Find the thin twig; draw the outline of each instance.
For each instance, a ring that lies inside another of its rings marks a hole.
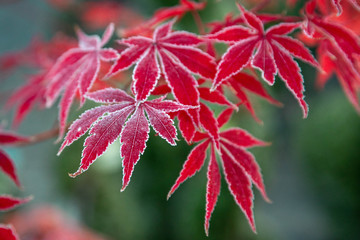
[[[259,4],[255,6],[255,7],[250,10],[253,12],[257,12],[261,10],[267,6],[271,1],[272,0],[264,0]]]
[[[197,26],[198,30],[201,35],[204,35],[205,33],[205,27],[199,14],[198,11],[191,11],[191,13],[194,19],[195,23]]]
[[[10,145],[18,147],[36,144],[40,142],[42,142],[55,137],[58,135],[59,131],[59,127],[57,127],[40,133],[35,135],[30,136],[24,140],[22,141],[17,142],[13,144]],[[70,124],[68,124],[65,129],[68,129],[70,126]]]

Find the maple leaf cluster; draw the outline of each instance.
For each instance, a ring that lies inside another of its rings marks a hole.
[[[355,1],[343,1],[342,6],[339,1],[331,1],[336,5],[336,9],[327,2],[321,1],[318,5],[316,1],[311,1],[306,4],[305,11],[306,19],[304,23],[304,34],[311,38],[315,38],[315,44],[318,45],[317,51],[319,56],[320,67],[323,71],[319,72],[317,81],[319,86],[323,86],[329,79],[332,73],[336,73],[338,79],[351,104],[352,104],[358,113],[360,113],[360,108],[358,96],[358,92],[360,85],[360,46],[358,34],[358,24],[350,24],[346,27],[344,27],[343,19],[350,18],[350,15],[354,16],[353,14],[360,11],[359,6]],[[342,18],[334,17],[335,12],[338,14],[342,12]],[[317,10],[323,13],[318,14]]]
[[[207,173],[205,230],[208,235],[210,219],[220,193],[221,169],[230,191],[239,207],[244,213],[253,231],[256,232],[253,210],[253,192],[251,187],[253,183],[266,201],[270,201],[266,193],[260,169],[254,156],[246,149],[257,146],[268,146],[266,142],[259,140],[239,126],[221,130],[230,120],[231,115],[241,107],[246,108],[257,122],[261,122],[248,95],[252,93],[277,106],[283,105],[271,96],[261,82],[273,86],[276,76],[283,81],[298,102],[306,119],[309,109],[305,99],[304,80],[296,58],[318,69],[318,85],[324,85],[334,71],[337,75],[343,89],[356,110],[360,113],[360,107],[357,95],[360,81],[360,29],[358,24],[348,24],[352,16],[359,16],[359,6],[356,1],[314,0],[307,2],[302,11],[302,17],[265,14],[247,10],[241,5],[237,4],[240,16],[227,15],[224,21],[213,22],[208,25],[209,31],[205,33],[197,12],[206,7],[206,2],[200,3],[188,0],[180,0],[179,5],[158,10],[153,17],[136,26],[125,28],[109,23],[102,37],[85,34],[80,28],[76,29],[78,44],[69,39],[54,39],[49,43],[39,43],[25,51],[14,53],[0,59],[0,68],[10,69],[15,66],[28,63],[33,56],[37,56],[39,72],[13,94],[7,103],[10,107],[17,105],[14,124],[18,125],[37,102],[44,107],[51,107],[61,95],[59,110],[59,139],[65,138],[58,153],[88,132],[90,133],[85,140],[79,168],[71,177],[76,177],[88,169],[92,163],[106,151],[110,144],[119,139],[121,144],[120,153],[123,169],[122,192],[128,185],[136,164],[145,150],[151,126],[158,135],[175,147],[177,139],[177,126],[182,136],[188,144],[199,142],[190,153],[177,180],[169,192],[168,197],[186,180],[202,168],[209,148],[209,161]],[[173,31],[174,25],[187,12],[192,13],[199,27],[200,35],[184,31]],[[81,106],[88,100],[100,105],[84,112],[69,126],[66,121],[76,98]],[[2,169],[17,183],[11,163],[5,153],[0,150],[4,163]],[[117,46],[105,47],[113,36],[115,26],[119,29],[118,33],[121,38],[117,40]],[[208,102],[221,106],[225,109],[216,117]],[[98,14],[103,17],[105,9],[91,8],[90,16]],[[305,45],[317,46],[317,61]],[[224,43],[228,46],[225,53],[218,52],[216,46]],[[129,84],[118,85],[128,77],[124,73],[131,75]],[[114,84],[110,79],[118,79]],[[288,1],[293,5],[297,1]],[[116,14],[109,19],[116,19]],[[116,13],[121,10],[115,7]]]

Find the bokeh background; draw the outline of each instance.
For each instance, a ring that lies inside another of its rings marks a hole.
[[[191,148],[180,140],[177,147],[172,147],[152,132],[147,148],[133,174],[131,183],[125,192],[120,193],[122,174],[118,142],[114,143],[104,155],[85,173],[75,179],[68,177],[68,172],[73,172],[78,168],[84,138],[79,140],[59,157],[55,156],[60,144],[54,144],[55,139],[19,149],[7,148],[6,152],[10,154],[15,161],[24,190],[20,191],[2,174],[0,178],[0,192],[21,196],[34,195],[34,200],[22,207],[0,216],[3,222],[17,218],[33,220],[18,221],[19,229],[38,218],[47,222],[60,212],[65,223],[74,222],[104,239],[252,239],[260,240],[334,239],[360,239],[359,227],[360,223],[360,156],[360,119],[346,98],[334,76],[321,92],[314,87],[316,73],[314,69],[305,64],[300,63],[304,75],[307,101],[310,107],[309,117],[302,120],[301,111],[293,97],[278,78],[273,88],[269,89],[273,97],[286,104],[280,109],[258,98],[254,98],[257,114],[265,124],[259,126],[243,108],[233,119],[230,125],[242,127],[257,137],[273,143],[269,147],[251,149],[261,167],[268,194],[273,203],[268,204],[262,200],[260,195],[255,189],[255,216],[258,234],[253,234],[243,214],[234,201],[223,179],[221,194],[212,217],[209,238],[205,237],[203,225],[205,206],[206,174],[205,169],[182,185],[168,202],[165,196],[177,177],[184,161]],[[57,32],[61,31],[73,36],[73,27],[76,23],[90,33],[100,33],[103,31],[85,24],[79,13],[82,6],[90,1],[77,1],[76,7],[67,8],[67,1],[25,0],[0,0],[0,54],[24,49],[36,35],[48,40]],[[18,129],[21,134],[30,135],[52,128],[56,122],[57,107],[43,111],[33,112]],[[178,0],[130,0],[117,2],[135,12],[123,18],[127,24],[137,15],[148,19],[158,7],[176,5]],[[238,14],[233,0],[209,1],[207,8],[199,14],[205,22],[220,20],[229,12]],[[2,106],[11,91],[22,83],[31,70],[19,69],[9,75],[0,77],[0,101]],[[186,15],[176,27],[196,32],[196,27],[190,15]],[[0,117],[1,125],[7,129],[14,113],[5,111],[1,106]],[[279,13],[285,11],[285,2],[276,1],[266,10]],[[300,1],[293,9],[286,10],[288,14],[297,14],[304,1]],[[40,207],[44,209],[41,214],[24,217]],[[83,110],[75,107],[71,118],[75,119]],[[32,239],[30,230],[21,236],[23,240]]]

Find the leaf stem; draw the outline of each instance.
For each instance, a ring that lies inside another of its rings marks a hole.
[[[59,127],[57,127],[40,133],[35,135],[30,136],[24,140],[22,141],[17,142],[13,144],[10,145],[12,146],[18,147],[36,144],[40,142],[42,142],[55,137],[58,135],[59,131]],[[69,124],[64,128],[67,129],[70,127],[70,124]]]
[[[195,23],[197,26],[198,30],[201,35],[203,35],[207,32],[205,32],[205,27],[203,22],[198,12],[199,11],[191,11],[191,13],[194,19]]]
[[[261,10],[267,6],[271,1],[272,0],[264,0],[259,4],[255,6],[255,7],[250,10],[253,12],[257,12]]]

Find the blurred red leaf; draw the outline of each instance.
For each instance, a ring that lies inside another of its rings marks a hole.
[[[24,198],[25,199],[16,198],[11,196],[5,195],[0,195],[0,211],[5,211],[10,210],[18,206],[26,203],[32,199],[32,197]]]
[[[52,67],[46,76],[50,81],[47,86],[46,93],[46,105],[51,106],[59,95],[62,90],[65,90],[62,98],[60,102],[59,121],[60,129],[59,138],[63,135],[68,114],[76,93],[78,90],[80,94],[81,103],[84,103],[84,96],[90,89],[96,79],[101,66],[101,61],[111,61],[117,59],[118,55],[116,50],[109,48],[102,48],[110,39],[114,31],[114,27],[111,23],[105,31],[102,39],[97,35],[88,36],[79,29],[77,29],[77,33],[79,41],[79,47],[70,49],[63,54]]]
[[[13,227],[10,225],[8,225],[0,224],[0,239],[3,240],[19,240],[18,236],[15,231]]]
[[[21,187],[21,184],[17,175],[15,167],[12,160],[11,159],[1,148],[0,150],[0,169],[13,180],[15,184],[19,187]]]

